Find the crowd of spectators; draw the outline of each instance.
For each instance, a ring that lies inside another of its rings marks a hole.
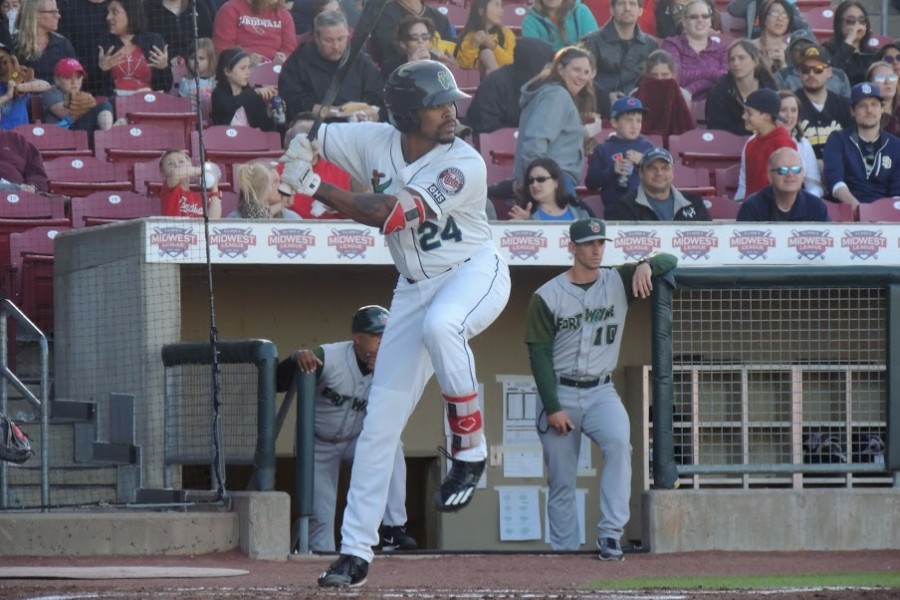
[[[334,99],[327,107],[322,100],[348,45],[363,2],[355,0],[17,0],[0,10],[0,127],[8,130],[27,120],[30,95],[41,94],[42,112],[29,118],[93,133],[126,121],[115,113],[115,97],[151,91],[198,99],[210,124],[241,125],[284,133],[301,117],[355,122],[385,119],[383,81],[395,68],[416,60],[438,60],[459,71],[474,70],[479,81],[458,134],[486,135],[504,128],[518,128],[510,193],[516,195],[509,219],[573,219],[587,209],[578,201],[577,190],[598,191],[607,215],[655,215],[659,218],[704,218],[691,197],[672,193],[661,211],[656,203],[667,174],[683,167],[657,154],[652,165],[643,164],[645,156],[667,138],[701,127],[748,137],[741,161],[738,200],[774,192],[769,157],[779,155],[795,181],[795,155],[774,151],[789,147],[800,160],[802,193],[855,206],[894,193],[894,173],[900,166],[900,99],[898,95],[900,45],[877,38],[864,5],[855,0],[845,0],[835,7],[831,36],[820,45],[796,4],[788,0],[735,0],[727,5],[729,15],[747,19],[746,38],[724,28],[713,0],[534,0],[516,32],[508,24],[503,0],[471,0],[466,21],[457,31],[443,12],[424,0],[389,0],[365,51],[357,58]],[[256,198],[267,196],[257,169],[243,173]],[[278,84],[254,82],[254,72],[274,66]],[[3,75],[18,66],[29,77],[17,80]],[[244,203],[240,211],[253,213],[253,205]],[[291,219],[291,212],[268,211]]]

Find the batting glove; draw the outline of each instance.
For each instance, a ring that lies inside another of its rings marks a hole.
[[[287,150],[280,160],[282,162],[287,162],[295,160],[303,161],[310,164],[314,162],[319,153],[318,141],[311,141],[304,135],[297,135],[291,142]]]
[[[279,188],[279,192],[283,195],[292,195],[296,193],[313,196],[318,189],[321,183],[321,178],[312,171],[312,167],[309,162],[298,160],[294,160],[287,163],[282,174],[282,182]]]

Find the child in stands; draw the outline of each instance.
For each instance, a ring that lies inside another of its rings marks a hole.
[[[277,89],[271,86],[255,88],[249,86],[251,63],[250,55],[240,48],[229,48],[220,54],[216,71],[217,84],[211,95],[212,103],[211,119],[214,125],[245,125],[268,131],[275,129],[267,104],[277,93]]]
[[[455,53],[460,68],[473,69],[478,68],[484,73],[488,73],[498,68],[512,63],[516,40],[515,33],[502,25],[503,9],[502,0],[474,0],[466,24],[459,37],[460,41]]]
[[[43,121],[48,124],[53,124],[68,129],[90,132],[110,129],[113,124],[113,108],[108,101],[98,103],[92,94],[82,90],[86,72],[79,61],[73,58],[65,58],[57,62],[54,71],[54,87],[42,94]]]
[[[197,92],[199,88],[201,112],[204,119],[209,119],[211,108],[211,97],[216,84],[216,77],[217,61],[213,44],[211,38],[202,38],[198,40],[196,49],[192,47],[185,61],[185,66],[188,74],[179,82],[179,96],[191,98],[193,110],[196,110]]]
[[[189,155],[183,150],[172,149],[165,151],[160,159],[160,170],[164,178],[160,199],[161,203],[161,212],[163,216],[196,218],[203,218],[203,200],[202,193],[190,190],[190,178],[203,174],[202,170],[192,165]],[[217,185],[213,185],[208,191],[208,199],[207,211],[209,218],[218,219],[222,214],[221,197]]]
[[[743,117],[746,129],[754,134],[746,143],[742,151],[739,184],[734,200],[742,200],[769,185],[768,162],[770,157],[777,149],[785,147],[797,150],[797,145],[790,133],[782,124],[785,120],[780,116],[781,100],[775,90],[761,89],[750,94],[744,103],[744,112]]]

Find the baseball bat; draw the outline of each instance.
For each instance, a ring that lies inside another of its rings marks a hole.
[[[319,105],[324,108],[330,106],[335,99],[339,90],[355,59],[365,44],[368,37],[374,29],[386,5],[389,0],[368,0],[364,6],[350,42],[342,57],[337,70]],[[325,117],[320,110],[307,136],[309,140],[316,140],[319,129]]]

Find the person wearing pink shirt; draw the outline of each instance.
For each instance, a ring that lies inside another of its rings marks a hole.
[[[229,0],[217,11],[213,27],[213,41],[217,54],[231,47],[240,47],[250,54],[253,65],[273,61],[278,64],[283,64],[286,59],[297,47],[297,38],[293,18],[280,0]]]

